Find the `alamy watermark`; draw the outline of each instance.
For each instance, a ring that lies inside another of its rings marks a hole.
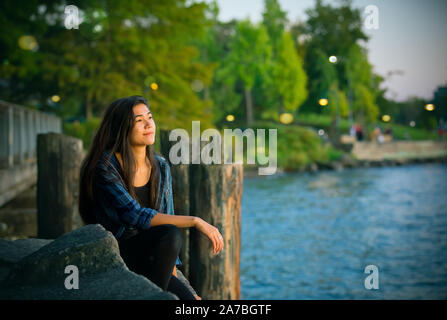
[[[178,141],[170,148],[169,159],[172,164],[223,164],[243,164],[244,156],[244,137],[247,143],[246,164],[259,164],[258,175],[271,175],[275,173],[277,169],[277,129],[268,129],[268,157],[266,154],[266,129],[257,129],[256,134],[254,129],[224,129],[224,133],[223,138],[219,131],[215,129],[207,129],[200,133],[200,121],[192,121],[192,138],[185,129],[175,129],[170,132],[169,141]],[[202,142],[209,142],[203,145]],[[233,145],[233,139],[236,141]]]
[[[375,5],[369,5],[365,8],[364,13],[367,15],[364,21],[364,25],[366,29],[373,29],[378,30],[379,28],[379,10],[377,6]]]
[[[369,265],[365,267],[364,273],[369,275],[365,278],[364,283],[365,289],[369,290],[374,289],[376,290],[379,289],[379,270],[377,266],[373,265]]]
[[[66,5],[64,11],[65,15],[64,24],[66,29],[79,29],[80,20],[80,16],[78,7],[74,5]]]
[[[79,289],[79,271],[77,266],[73,265],[67,265],[65,268],[64,273],[70,275],[65,278],[64,285],[67,290],[78,289]]]

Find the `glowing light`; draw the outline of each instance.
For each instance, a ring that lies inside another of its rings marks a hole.
[[[427,104],[425,107],[426,110],[429,111],[433,111],[434,109],[434,105],[432,104]]]
[[[102,31],[103,29],[103,27],[102,26],[98,24],[99,25],[95,25],[93,29],[93,32],[97,33]]]
[[[196,79],[191,82],[191,87],[193,91],[198,92],[202,91],[204,87],[204,85],[202,81],[198,79]]]
[[[155,83],[151,83],[151,89],[154,90],[158,90],[158,84],[154,82]]]
[[[329,58],[329,62],[334,63],[334,64],[337,63],[338,60],[336,56],[330,56]]]
[[[23,35],[25,36],[21,36],[18,41],[19,47],[24,50],[37,51],[38,48],[38,44],[34,36],[33,36]]]
[[[293,122],[293,115],[290,113],[284,113],[280,115],[280,122],[284,124],[289,124]]]
[[[383,115],[382,117],[382,121],[387,122],[389,122],[391,118],[389,115]]]
[[[60,101],[60,96],[56,95],[53,95],[51,98],[52,101],[56,103]]]
[[[412,127],[415,127],[416,123],[415,125],[415,121],[410,121],[409,125]]]
[[[324,106],[328,105],[328,99],[324,98],[323,98],[319,100],[319,104],[322,106]]]
[[[229,122],[233,122],[235,119],[234,115],[230,115],[232,114],[226,116],[226,120]]]

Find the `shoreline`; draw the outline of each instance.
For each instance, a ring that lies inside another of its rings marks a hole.
[[[357,160],[352,157],[352,155],[345,155],[345,159],[324,164],[322,163],[313,163],[308,165],[303,168],[295,170],[285,170],[278,166],[277,171],[274,175],[286,173],[314,173],[324,171],[341,171],[347,169],[382,167],[394,167],[418,164],[435,163],[447,163],[447,156],[437,157],[398,159],[370,160]],[[258,167],[248,166],[244,166],[244,178],[249,177],[262,176],[258,174]]]

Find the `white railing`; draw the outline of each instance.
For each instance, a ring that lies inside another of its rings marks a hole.
[[[0,100],[0,168],[11,168],[29,162],[36,162],[36,150],[37,134],[44,133],[50,132],[61,133],[62,129],[61,124],[61,120],[59,117]]]

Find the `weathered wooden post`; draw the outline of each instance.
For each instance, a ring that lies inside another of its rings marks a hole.
[[[82,152],[83,148],[82,141],[76,138],[56,133],[48,133],[46,134],[39,134],[37,138],[37,162],[38,168],[37,191],[37,210],[38,238],[50,239],[54,239],[67,232],[73,230],[73,222],[76,218],[78,214],[78,196],[79,174],[83,154]]]
[[[184,248],[188,254],[189,271],[187,276],[193,287],[204,299],[240,299],[240,284],[241,204],[243,181],[243,167],[239,164],[217,164],[207,165],[203,164],[175,165],[170,164],[173,177],[173,193],[177,214],[190,214],[200,217],[220,230],[224,238],[224,250],[217,255],[212,255],[212,246],[209,239],[193,228],[189,230],[189,248]],[[161,152],[168,159],[170,147],[177,141],[169,141],[169,132],[161,132]]]
[[[161,152],[170,165],[171,170],[174,204],[175,213],[181,215],[190,215],[189,182],[189,164],[180,164],[174,165],[169,160],[169,152],[172,145],[176,143],[175,141],[169,141],[169,131],[164,130],[160,130],[160,144]],[[189,261],[190,231],[187,227],[182,232],[183,245],[180,254],[180,258],[182,262],[182,270],[185,277],[189,278]]]
[[[190,204],[191,212],[218,228],[222,233],[224,240],[224,250],[217,255],[212,254],[211,241],[195,229],[191,229],[190,262],[190,281],[192,285],[204,299],[240,299],[240,257],[241,235],[241,201],[243,185],[243,169],[241,164],[232,164],[210,165],[199,164],[191,165],[190,176],[191,195]]]

